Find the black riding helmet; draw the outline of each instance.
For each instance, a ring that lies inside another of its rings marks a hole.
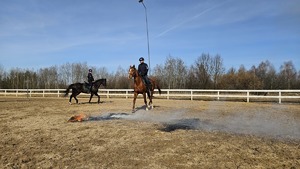
[[[144,61],[144,59],[145,58],[141,57],[140,56],[139,61]]]
[[[89,69],[89,72],[92,72],[92,69]]]

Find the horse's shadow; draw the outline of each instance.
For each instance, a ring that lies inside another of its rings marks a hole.
[[[135,108],[135,112],[139,111],[140,110],[146,110],[146,105],[142,105],[144,106],[137,107]],[[152,106],[154,107],[148,110],[153,110],[154,108],[158,108],[161,106]]]
[[[83,104],[81,105],[88,104],[103,104],[108,102],[102,101],[98,102],[100,103],[96,102],[82,102],[77,104]]]

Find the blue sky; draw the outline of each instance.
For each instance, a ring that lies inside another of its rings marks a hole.
[[[119,66],[126,68],[133,64],[138,64],[138,58],[144,56],[148,62],[147,42],[144,6],[136,0],[0,0],[0,64],[6,69],[16,68],[35,69],[68,63],[86,62],[89,66],[106,67],[110,71],[115,71]],[[203,53],[208,53],[213,56],[218,54],[222,57],[226,71],[231,67],[239,68],[242,64],[248,69],[253,65],[257,66],[262,61],[268,60],[278,69],[285,61],[292,61],[298,71],[300,67],[300,0],[253,0],[249,1],[237,0],[143,0],[147,8],[149,32],[151,66],[152,68],[157,64],[163,64],[169,55],[176,58],[181,58],[188,67]]]

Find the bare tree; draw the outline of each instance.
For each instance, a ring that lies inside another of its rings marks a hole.
[[[249,83],[247,88],[250,89],[256,90],[261,89],[263,88],[262,81],[257,77],[256,72],[256,67],[254,66],[252,66],[250,70],[247,73],[247,78],[249,79]]]
[[[238,88],[236,89],[250,89],[249,84],[250,84],[250,80],[252,79],[250,79],[246,69],[244,66],[245,65],[241,65],[237,73],[237,80],[238,82],[236,87]]]
[[[178,58],[176,60],[176,83],[177,83],[175,87],[181,89],[186,87],[186,81],[187,71],[187,67],[182,59]]]
[[[220,78],[223,73],[224,73],[225,69],[223,66],[223,61],[220,55],[216,55],[216,56],[212,58],[211,63],[211,75],[213,83],[213,87],[214,89],[218,88]]]
[[[39,73],[39,84],[40,88],[50,89],[53,88],[58,88],[58,70],[57,66],[51,66],[53,67],[46,68],[42,68],[40,69],[38,75]]]
[[[267,60],[268,61],[262,62],[261,62],[256,70],[256,75],[260,80],[262,84],[262,89],[273,89],[277,87],[278,86],[276,82],[276,77],[277,79],[276,72],[276,71],[273,65]]]
[[[296,85],[295,89],[300,89],[300,71],[299,69],[298,73]]]
[[[126,71],[120,66],[119,66],[113,78],[114,79],[109,81],[109,82],[113,88],[122,89],[124,88],[125,89],[129,88],[130,84],[129,86],[130,81],[128,80],[128,76],[127,71]]]
[[[164,68],[164,72],[165,72],[164,76],[167,82],[167,86],[169,89],[172,88],[184,88],[186,80],[184,80],[187,74],[187,69],[184,63],[181,59],[177,58],[172,58],[174,57],[171,56],[167,57]]]
[[[5,71],[3,65],[0,64],[0,88],[3,88],[4,86],[4,85]]]
[[[209,54],[203,54],[199,57],[198,57],[195,63],[195,69],[196,79],[198,82],[199,89],[200,88],[205,89],[209,88],[211,83],[212,83],[211,78],[211,67],[212,69],[211,62],[211,58]]]
[[[186,88],[192,89],[196,89],[199,88],[198,82],[194,79],[197,79],[196,70],[196,69],[192,64],[188,70],[187,76],[186,79]]]
[[[300,85],[300,70],[298,73],[291,60],[290,62],[285,62],[280,68],[280,72],[276,73],[274,66],[268,61],[261,62],[257,67],[253,65],[248,71],[242,64],[237,72],[232,66],[224,75],[225,70],[223,66],[223,59],[218,55],[213,57],[208,54],[203,54],[197,58],[194,63],[187,68],[182,59],[168,56],[164,64],[158,65],[155,66],[153,75],[158,80],[161,87],[164,88],[175,88],[206,89],[210,88],[219,89],[217,88],[226,89],[299,89]],[[13,88],[17,89],[22,88],[26,88],[28,83],[28,88],[65,88],[68,84],[86,81],[87,77],[87,73],[89,68],[93,69],[93,74],[95,79],[102,78],[107,78],[107,88],[130,88],[130,82],[127,78],[127,72],[120,65],[115,73],[109,73],[106,67],[100,67],[90,66],[85,62],[83,63],[67,63],[60,66],[53,66],[45,68],[41,68],[37,71],[33,70],[23,70],[19,68],[10,69],[7,73],[0,64],[0,88]]]
[[[95,71],[95,78],[99,79],[104,78],[108,78],[109,77],[109,73],[106,67],[99,67],[101,68],[96,68]]]
[[[20,83],[21,73],[20,75],[21,69],[19,68],[15,68],[11,69],[8,75],[9,76],[8,81],[10,82],[8,82],[10,85],[9,84],[10,88],[17,89],[22,88],[21,84],[23,83],[21,81]]]
[[[86,62],[82,63],[73,63],[72,66],[72,83],[81,82],[86,81],[89,67],[88,66]]]
[[[61,84],[62,85],[66,87],[68,85],[72,83],[73,83],[72,78],[72,65],[70,63],[66,63],[62,65],[59,68],[59,75],[58,79]]]
[[[295,87],[297,87],[293,85],[296,83],[297,72],[291,60],[287,62],[283,62],[285,63],[280,67],[280,74],[279,74],[281,85],[283,89],[290,89]]]
[[[222,75],[220,79],[221,83],[220,81],[220,88],[225,89],[237,89],[238,83],[237,75],[237,71],[232,67],[231,67],[226,74]]]
[[[167,88],[167,81],[165,77],[165,72],[164,67],[161,63],[160,65],[156,65],[153,69],[153,77],[154,75],[156,79],[160,85],[161,88]]]

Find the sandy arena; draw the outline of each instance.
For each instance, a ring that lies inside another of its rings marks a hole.
[[[138,99],[136,105],[138,109],[135,114],[131,114],[132,99],[113,99],[101,98],[101,104],[87,104],[88,98],[79,98],[80,104],[68,105],[68,98],[12,98],[2,96],[0,100],[0,128],[1,132],[0,157],[0,168],[129,168],[152,168],[189,168],[193,169],[198,168],[289,168],[293,169],[300,168],[300,104],[252,103],[221,101],[199,101],[154,99],[154,109],[149,111],[144,110],[142,99]],[[95,119],[82,122],[67,122],[71,116],[81,113],[85,114]],[[118,118],[104,118],[113,116]],[[91,101],[96,102],[95,98]]]

